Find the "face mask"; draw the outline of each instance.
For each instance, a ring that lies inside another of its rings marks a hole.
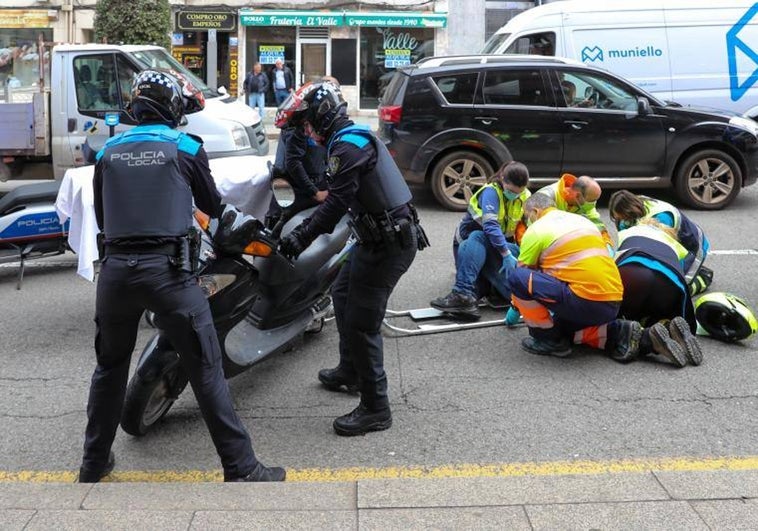
[[[618,230],[625,230],[631,227],[630,226],[625,220],[622,220],[618,222]]]
[[[503,194],[508,201],[512,201],[516,199],[520,196],[520,193],[514,192],[510,190],[506,189],[503,189]]]

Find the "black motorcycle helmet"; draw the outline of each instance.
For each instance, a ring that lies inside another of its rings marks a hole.
[[[305,107],[304,119],[309,122],[316,133],[321,136],[326,136],[329,130],[338,116],[346,112],[347,103],[343,98],[340,89],[332,83],[327,81],[314,84],[309,92],[304,97],[301,107]]]
[[[184,106],[182,90],[177,81],[168,74],[157,70],[146,70],[139,73],[132,84],[129,112],[139,124],[150,121],[160,121],[166,123],[172,127],[178,126],[184,114]]]

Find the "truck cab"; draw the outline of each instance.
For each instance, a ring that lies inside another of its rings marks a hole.
[[[150,68],[174,70],[184,75],[203,93],[206,103],[204,111],[189,115],[179,129],[202,138],[209,158],[243,155],[267,155],[269,147],[264,128],[257,112],[234,97],[209,87],[175,60],[166,50],[157,46],[89,44],[85,45],[59,45],[52,50],[49,113],[51,136],[50,152],[52,156],[54,178],[60,179],[66,170],[86,163],[82,150],[85,141],[98,145],[111,133],[104,120],[106,113],[119,112],[121,122],[115,129],[115,133],[128,129],[136,124],[126,110],[133,78],[140,71]]]

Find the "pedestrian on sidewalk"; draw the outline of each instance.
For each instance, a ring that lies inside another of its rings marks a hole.
[[[151,311],[177,351],[182,369],[187,376],[223,466],[225,481],[284,481],[285,470],[278,467],[267,467],[258,461],[253,451],[249,434],[235,412],[222,364],[221,351],[208,302],[199,285],[192,265],[190,236],[193,202],[203,211],[215,217],[222,212],[221,199],[209,169],[207,156],[199,139],[176,130],[186,112],[203,110],[203,100],[186,93],[175,78],[161,71],[145,70],[137,76],[131,89],[131,112],[140,125],[110,139],[98,155],[93,177],[94,207],[98,225],[104,235],[105,250],[97,285],[95,351],[97,363],[90,386],[83,458],[77,481],[95,484],[112,471],[116,461],[111,449],[122,414],[131,358],[144,309]],[[150,164],[132,166],[134,159]]]
[[[517,225],[523,216],[523,206],[530,193],[527,189],[529,178],[528,168],[520,162],[512,161],[502,165],[498,171],[488,178],[488,184],[480,188],[470,200],[467,212],[460,223],[454,236],[453,246],[456,270],[456,280],[451,292],[446,296],[431,300],[431,306],[439,310],[462,318],[476,320],[480,317],[477,301],[481,297],[493,293],[508,302],[511,294],[505,282],[509,272],[516,267],[519,249],[514,239]]]
[[[279,107],[294,89],[294,77],[291,70],[284,64],[282,59],[276,59],[275,65],[270,74],[272,86],[273,86],[277,107]]]
[[[262,71],[262,65],[257,61],[253,66],[253,70],[248,73],[243,83],[243,87],[248,105],[252,108],[257,108],[262,121],[265,113],[265,97],[269,87],[269,79]]]

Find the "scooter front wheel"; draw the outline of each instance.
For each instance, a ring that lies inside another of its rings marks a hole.
[[[164,417],[187,384],[187,378],[180,365],[176,364],[165,372],[162,376],[151,381],[145,381],[138,372],[134,374],[127,388],[121,422],[122,429],[130,435],[139,436],[145,435],[160,419]]]

